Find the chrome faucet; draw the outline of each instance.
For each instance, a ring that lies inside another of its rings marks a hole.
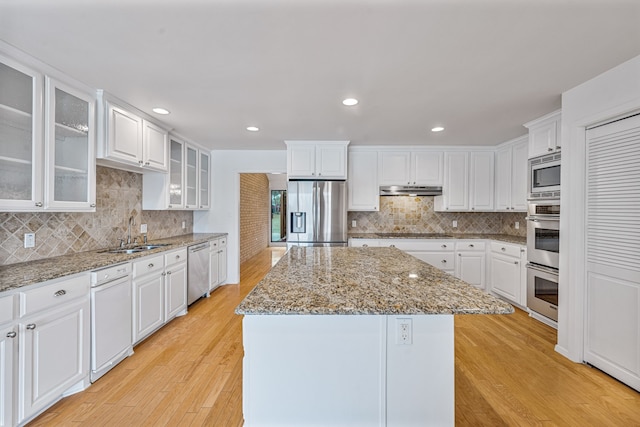
[[[130,216],[128,224],[128,228],[127,243],[128,245],[131,244],[132,240],[131,241],[132,229],[132,225],[136,225],[135,224],[134,216]]]

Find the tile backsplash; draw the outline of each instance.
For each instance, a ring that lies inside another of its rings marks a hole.
[[[349,232],[368,233],[402,232],[411,233],[434,233],[505,234],[526,237],[526,213],[515,213],[473,212],[466,213],[440,212],[434,212],[434,196],[424,196],[420,197],[380,197],[380,210],[376,212],[348,212]],[[357,227],[351,227],[353,219],[357,222]],[[515,222],[519,222],[519,229],[515,229]],[[457,228],[452,226],[454,220],[457,221]]]
[[[46,212],[30,213],[16,213],[0,212],[0,265],[4,265],[85,251],[117,246],[119,238],[126,238],[128,230],[128,221],[130,216],[134,216],[135,224],[132,228],[132,236],[140,236],[140,224],[147,224],[149,241],[193,232],[193,211],[142,211],[142,175],[110,168],[97,166],[96,189],[96,213],[50,213]],[[23,248],[23,237],[25,233],[36,233],[36,247],[27,249]],[[185,229],[181,228],[183,220],[186,225]]]

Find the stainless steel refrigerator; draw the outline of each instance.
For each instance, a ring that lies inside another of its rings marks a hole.
[[[289,217],[287,239],[287,247],[296,246],[347,246],[347,190],[345,181],[289,181],[287,195],[287,211]]]

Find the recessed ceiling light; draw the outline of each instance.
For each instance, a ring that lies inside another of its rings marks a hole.
[[[259,131],[259,128],[255,126],[250,126],[246,127],[246,130],[253,132],[255,132]]]
[[[347,98],[342,101],[343,105],[348,106],[353,106],[357,104],[358,104],[358,100],[354,98]]]
[[[154,108],[153,107],[152,111],[158,114],[165,115],[171,114],[169,113],[171,112],[166,109],[158,107]]]
[[[438,126],[433,128],[430,130],[433,132],[440,132],[444,130],[444,127]]]

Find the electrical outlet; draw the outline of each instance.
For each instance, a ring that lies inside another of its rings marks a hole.
[[[457,220],[453,220],[452,222],[452,226],[453,228],[457,228],[458,225]]]
[[[357,226],[357,222],[356,220],[352,220],[351,226],[353,227],[351,228],[356,228]]]
[[[412,319],[408,318],[396,318],[397,326],[397,345],[412,345]]]
[[[147,233],[147,224],[141,224],[140,229],[140,233]]]
[[[520,228],[520,225],[518,221],[516,221],[515,224],[515,228],[516,230]]]
[[[186,229],[186,221],[182,221],[182,229]]]
[[[24,248],[31,248],[35,247],[35,233],[25,233],[24,236]]]

